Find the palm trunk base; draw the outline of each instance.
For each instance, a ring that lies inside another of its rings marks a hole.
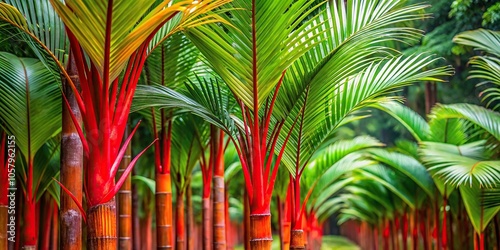
[[[8,249],[8,241],[7,230],[7,226],[3,226],[1,227],[0,228],[0,249]],[[8,225],[8,206],[6,205],[1,205],[0,208],[0,225]]]
[[[225,194],[224,176],[214,176],[213,179],[213,221],[213,239],[214,237],[213,248],[215,250],[224,250],[226,249],[225,214],[225,209],[224,204]]]
[[[271,214],[250,214],[250,249],[255,250],[270,250],[272,245],[271,219]]]
[[[164,174],[156,173],[156,209],[157,217],[156,215],[157,235],[157,249],[165,249],[169,250],[173,248],[172,207],[171,175],[169,174]]]
[[[305,249],[304,238],[304,231],[302,230],[292,230],[291,233],[291,242],[290,249],[293,250],[303,250]]]
[[[88,211],[88,232],[87,245],[89,249],[96,250],[102,250],[117,249],[118,246],[117,241],[116,209],[116,206],[114,198],[112,200],[106,203],[97,205],[89,208]]]

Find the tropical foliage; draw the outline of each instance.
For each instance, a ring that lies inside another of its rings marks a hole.
[[[107,0],[2,0],[0,10],[0,223],[16,222],[15,234],[0,229],[0,249],[234,249],[240,245],[246,249],[321,249],[334,244],[351,247],[348,241],[326,236],[334,226],[363,249],[447,249],[500,247],[500,113],[500,66],[500,32],[484,29],[471,30],[478,22],[488,28],[496,27],[498,5],[480,0],[433,3],[433,7],[415,0],[285,0],[279,1],[257,0]],[[465,69],[460,63],[471,55],[469,81],[477,86],[483,106],[469,103],[439,104],[438,84],[450,79],[454,85]],[[420,115],[413,90],[419,91],[418,83],[424,83],[426,115]],[[11,211],[13,186],[17,186],[15,208]],[[429,10],[436,12],[438,21],[429,21]],[[424,52],[430,46],[437,55]],[[426,37],[420,29],[431,31]]]

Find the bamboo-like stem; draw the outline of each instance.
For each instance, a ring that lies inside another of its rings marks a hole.
[[[186,248],[185,233],[185,219],[184,198],[184,192],[178,190],[177,192],[176,213],[176,250],[185,250]]]
[[[304,235],[304,231],[302,229],[296,230],[298,229],[293,229],[291,232],[291,240],[290,249],[293,250],[301,250],[305,249]]]
[[[210,250],[212,246],[211,242],[211,230],[212,226],[211,221],[211,212],[210,207],[211,201],[210,196],[208,197],[203,197],[202,200],[202,239],[203,243],[202,245],[204,250]]]
[[[132,226],[133,234],[133,249],[138,250],[142,247],[141,246],[144,242],[140,241],[142,240],[141,235],[141,227],[139,213],[139,202],[136,185],[132,183],[132,214],[133,228]],[[151,228],[146,229],[150,232],[153,229]]]
[[[193,207],[192,194],[191,183],[190,181],[186,188],[186,203],[187,209],[186,207],[187,213],[186,227],[187,229],[186,233],[187,241],[187,250],[193,250],[195,249],[194,242],[195,237],[194,226],[194,214]]]
[[[88,249],[97,250],[102,250],[117,249],[118,245],[117,244],[116,211],[116,206],[114,197],[111,200],[105,203],[90,207],[87,212],[88,217],[87,222],[88,226],[87,245]]]
[[[272,242],[271,221],[271,213],[267,213],[263,214],[250,214],[250,250],[267,250],[271,249]]]
[[[172,196],[171,177],[170,173],[163,174],[156,172],[156,215],[157,237],[157,249],[173,249],[172,207]]]
[[[62,108],[62,122],[61,151],[60,155],[61,159],[60,178],[61,183],[81,204],[83,195],[82,191],[83,183],[83,146],[76,127],[71,117],[71,111],[79,127],[82,122],[81,114],[74,94],[69,84],[67,79],[63,79],[63,91],[69,105],[69,110],[63,99]],[[62,192],[60,199],[60,219],[59,223],[61,234],[59,240],[60,249],[74,250],[78,250],[82,249],[82,216],[77,205],[68,194]],[[80,82],[76,71],[75,58],[70,54],[67,72],[76,88],[80,88]]]
[[[213,204],[213,233],[214,237],[213,250],[226,249],[225,221],[224,204],[225,195],[224,190],[224,176],[219,176],[214,173],[213,184],[214,189]]]
[[[226,249],[226,229],[224,205],[225,201],[224,163],[224,133],[218,129],[211,125],[211,136],[214,143],[214,152],[212,152],[216,154],[210,157],[214,159],[214,164],[213,169],[214,173],[213,178],[213,250],[219,250]]]
[[[132,250],[132,192],[131,190],[132,186],[131,175],[129,175],[123,184],[118,193],[118,211],[119,217],[118,222],[119,250]],[[118,171],[117,179],[119,179],[129,165],[131,160],[132,147],[130,142],[127,147]],[[130,130],[128,126],[124,134],[124,138],[127,138],[129,136]]]
[[[146,214],[144,219],[142,219],[141,228],[144,229],[140,232],[142,233],[141,238],[143,241],[138,249],[144,250],[148,250],[153,249],[153,238],[152,234],[153,230],[152,226],[153,222],[153,213],[150,209],[146,209]]]
[[[7,230],[8,226],[3,226],[1,227],[0,228],[0,249],[8,249],[8,239]],[[0,225],[7,225],[8,223],[8,206],[6,205],[0,205]]]

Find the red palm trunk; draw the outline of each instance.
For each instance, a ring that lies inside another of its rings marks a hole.
[[[0,227],[0,249],[7,249],[8,245],[8,236],[7,232],[8,224],[9,196],[8,198],[9,190],[8,191],[9,185],[8,174],[9,164],[8,160],[10,157],[7,151],[7,137],[6,133],[2,131],[0,134],[0,225],[7,225]]]
[[[447,213],[446,209],[447,205],[447,201],[446,194],[443,198],[443,214],[442,229],[442,246],[445,250],[448,248],[447,233]]]
[[[185,229],[185,220],[184,199],[184,192],[181,191],[177,191],[176,213],[176,250],[186,250]]]
[[[27,189],[25,198],[25,202],[23,216],[23,235],[24,243],[23,248],[27,250],[36,249],[38,237],[37,233],[36,204],[33,194],[33,159],[28,159],[28,176]]]
[[[226,249],[226,235],[224,206],[225,202],[224,169],[224,133],[218,129],[215,128],[215,126],[211,125],[211,136],[213,140],[214,148],[215,152],[213,157],[214,163],[213,171],[214,169],[213,180],[213,246],[213,250]]]
[[[404,213],[403,212],[402,221],[403,225],[402,236],[403,246],[403,250],[407,250],[408,246],[408,240],[407,242],[408,236],[408,215],[406,211],[406,209]]]
[[[193,210],[192,193],[191,184],[190,182],[187,186],[186,196],[187,212],[186,229],[187,227],[186,237],[187,235],[187,250],[194,250],[195,248],[194,244],[194,240],[196,236],[194,229],[194,214]]]

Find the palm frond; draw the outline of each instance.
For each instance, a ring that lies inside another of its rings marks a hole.
[[[430,117],[432,119],[450,119],[454,118],[463,119],[468,121],[482,128],[493,137],[498,143],[500,140],[500,114],[491,110],[475,105],[462,103],[464,104],[457,104],[439,105],[435,106],[431,112]]]
[[[4,125],[6,131],[16,136],[16,142],[17,146],[26,159],[33,159],[36,153],[48,139],[54,136],[60,128],[61,124],[61,92],[51,73],[38,59],[19,58],[9,53],[0,52],[0,120]]]
[[[369,149],[368,151],[372,156],[376,160],[402,173],[409,178],[419,186],[430,197],[434,197],[434,185],[433,181],[426,168],[416,159],[410,156],[404,155],[399,153],[387,151],[386,149]]]
[[[464,186],[462,185],[472,186],[475,179],[481,186],[491,187],[500,184],[500,161],[490,160],[487,147],[485,141],[479,141],[458,146],[450,144],[431,142],[422,142],[419,152],[422,160],[425,165],[429,166],[429,170],[435,176],[443,179],[447,183],[454,186]]]

